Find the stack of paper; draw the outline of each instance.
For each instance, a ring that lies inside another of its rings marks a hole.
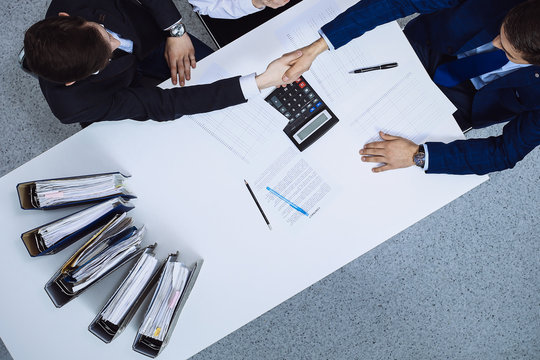
[[[190,269],[180,262],[172,262],[168,261],[165,266],[158,286],[144,320],[139,330],[139,334],[155,339],[159,341],[163,341],[166,335],[172,320],[174,312],[184,290],[190,274]]]
[[[35,181],[35,193],[33,199],[37,208],[43,208],[56,206],[67,203],[73,203],[82,202],[91,199],[96,199],[119,195],[128,196],[132,196],[124,184],[126,177],[119,173],[113,173],[109,174],[105,174],[89,176],[60,179]]]
[[[90,255],[80,259],[83,264],[70,273],[67,282],[72,284],[72,291],[75,293],[85,288],[93,283],[128,258],[139,249],[143,237],[145,233],[144,225],[139,231],[135,227],[129,228],[114,236],[103,241],[107,247],[95,256],[93,251]]]
[[[103,320],[118,326],[126,316],[138,298],[145,288],[156,271],[159,263],[154,254],[150,252],[144,252],[141,256],[133,268],[129,275],[123,282],[121,286],[115,293],[101,313],[101,317]]]
[[[119,198],[114,198],[99,204],[98,204],[76,213],[39,228],[38,233],[43,241],[46,249],[50,247],[60,240],[78,230],[87,226],[108,213],[112,211],[119,206],[132,207],[129,201]]]

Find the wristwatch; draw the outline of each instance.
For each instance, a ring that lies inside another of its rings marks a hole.
[[[424,168],[425,164],[425,152],[424,147],[423,145],[419,145],[417,152],[413,155],[413,161],[415,165],[419,167]]]
[[[180,21],[171,26],[170,30],[169,28],[170,37],[179,37],[183,36],[186,31],[184,24]]]

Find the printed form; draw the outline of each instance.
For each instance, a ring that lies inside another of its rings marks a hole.
[[[329,176],[323,175],[321,167],[316,168],[311,159],[300,152],[291,144],[275,153],[271,162],[258,162],[247,169],[248,176],[251,180],[253,190],[272,224],[278,220],[280,224],[291,226],[300,223],[304,224],[316,216],[321,208],[327,204],[336,194],[329,182]],[[305,211],[307,215],[299,212],[266,188],[269,187]]]

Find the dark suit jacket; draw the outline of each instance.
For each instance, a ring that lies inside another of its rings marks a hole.
[[[527,154],[540,144],[540,66],[533,65],[519,70],[493,81],[478,91],[474,96],[471,121],[474,127],[482,127],[501,122],[509,121],[503,130],[503,134],[497,137],[456,141],[448,144],[428,142],[429,164],[428,173],[481,174],[511,168]],[[408,28],[408,36],[418,43],[428,46],[441,53],[454,55],[475,48],[492,40],[499,34],[501,23],[508,11],[524,0],[407,0],[364,0],[352,7],[321,29],[335,47],[341,46],[358,36],[380,24],[417,12],[430,14],[421,16],[413,21]]]
[[[169,89],[165,90],[155,87],[143,87],[139,85],[139,75],[136,70],[137,62],[145,57],[163,41],[166,34],[163,30],[180,19],[180,14],[171,0],[141,0],[142,5],[133,0],[53,0],[47,12],[47,17],[55,16],[60,12],[66,12],[70,15],[83,17],[87,20],[102,24],[107,28],[134,42],[134,54],[128,54],[112,60],[102,72],[69,86],[53,83],[40,79],[41,89],[54,115],[64,123],[87,123],[108,120],[120,120],[129,118],[139,120],[151,119],[161,121],[174,119],[184,115],[211,111],[246,102],[241,90],[238,77],[221,80],[212,84]]]

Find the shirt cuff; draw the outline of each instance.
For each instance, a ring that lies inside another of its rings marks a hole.
[[[238,5],[241,10],[246,15],[247,15],[261,11],[265,9],[267,7],[263,6],[262,8],[258,8],[254,6],[252,0],[243,0],[238,2]]]
[[[248,100],[257,96],[260,95],[260,91],[257,85],[255,78],[256,75],[257,74],[253,73],[249,75],[242,76],[239,78],[240,84],[241,89],[245,99]]]
[[[423,168],[424,172],[428,170],[429,162],[429,153],[427,144],[423,144],[425,155],[425,161],[424,166]]]
[[[318,33],[325,41],[327,45],[329,50],[331,51],[335,50],[334,46],[333,45],[329,40],[322,30],[323,29],[319,29]]]
[[[164,29],[164,31],[168,31],[174,26],[182,22],[182,16],[180,19],[168,27]]]

